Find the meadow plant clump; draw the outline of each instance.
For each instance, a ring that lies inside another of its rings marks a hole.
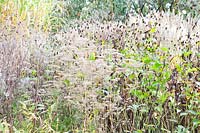
[[[1,39],[0,48],[3,49],[0,54],[0,72],[1,104],[0,115],[4,122],[0,123],[1,127],[9,127],[9,130],[30,132],[58,132],[69,131],[76,132],[80,131],[85,132],[129,132],[133,131],[140,132],[174,132],[185,131],[198,132],[200,124],[200,96],[199,51],[200,43],[199,36],[200,23],[197,19],[189,17],[183,20],[183,15],[166,12],[151,12],[145,16],[136,15],[134,16],[130,15],[128,20],[124,22],[105,21],[101,22],[91,19],[76,22],[76,26],[53,33],[46,33],[33,30],[33,28],[28,28],[26,24],[20,21],[15,25],[9,20],[5,23],[1,25]],[[10,124],[7,126],[5,121]]]
[[[175,12],[175,14],[183,13],[185,17],[186,16],[198,17],[200,9],[199,2],[198,0],[190,0],[192,1],[184,0],[147,0],[149,1],[143,0],[114,0],[110,1],[106,0],[102,1],[103,0],[98,0],[92,1],[88,0],[82,1],[84,0],[76,0],[60,1],[54,0],[56,1],[46,1],[45,0],[44,5],[40,4],[39,5],[46,7],[46,4],[51,3],[49,5],[51,13],[50,12],[47,21],[45,21],[47,25],[45,27],[47,28],[49,24],[51,25],[49,30],[55,32],[62,29],[66,29],[74,25],[74,20],[82,20],[89,19],[89,18],[98,20],[99,22],[108,21],[126,21],[127,17],[129,13],[133,13],[135,15],[141,14],[139,15],[143,16],[145,16],[151,12],[152,10],[169,12]],[[44,10],[47,8],[43,8],[43,13],[47,13],[44,11],[48,11],[50,10]]]
[[[0,3],[0,14],[1,12],[0,18],[0,22],[3,24],[7,22],[6,20],[10,20],[13,25],[17,25],[17,23],[21,22],[26,23],[26,26],[30,27],[34,27],[34,29],[40,30],[42,29],[46,31],[48,31],[52,29],[48,29],[50,24],[49,15],[50,11],[51,13],[52,1],[50,0],[44,0],[46,1],[38,0],[34,1],[24,0],[12,0],[14,1],[8,0],[2,0]]]
[[[46,39],[45,40],[46,35],[37,31],[31,30],[28,29],[26,23],[20,22],[15,25],[8,19],[5,24],[1,24],[1,33],[0,31],[1,36],[0,40],[1,40],[0,46],[1,50],[0,57],[0,90],[1,100],[0,98],[1,106],[0,112],[1,114],[1,119],[4,118],[13,126],[13,102],[16,102],[18,100],[23,100],[23,95],[27,94],[34,99],[35,99],[34,95],[37,88],[33,86],[37,86],[38,82],[43,80],[38,79],[34,79],[35,71],[37,71],[37,75],[42,74],[45,67],[45,63],[47,62],[46,57],[45,51],[41,49]]]
[[[79,27],[70,29],[66,32],[59,32],[53,38],[53,43],[54,50],[51,69],[56,70],[55,85],[57,89],[61,88],[65,95],[64,98],[77,106],[85,115],[84,124],[82,130],[87,131],[95,130],[101,132],[119,132],[139,130],[142,131],[175,131],[182,127],[186,130],[194,131],[198,130],[198,126],[197,122],[199,118],[199,97],[199,60],[199,21],[191,18],[183,19],[183,15],[175,15],[172,13],[163,13],[153,12],[144,17],[136,16],[131,16],[129,20],[125,23],[115,22],[108,22],[102,23],[92,20],[84,21],[79,23]]]

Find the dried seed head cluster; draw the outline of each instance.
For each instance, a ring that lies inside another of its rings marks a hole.
[[[129,20],[126,23],[114,22],[101,23],[93,20],[79,22],[79,27],[69,29],[67,32],[60,32],[55,35],[51,41],[52,47],[51,64],[49,68],[50,70],[54,70],[54,80],[51,85],[58,89],[60,88],[64,93],[66,100],[76,101],[79,107],[90,114],[96,109],[100,110],[99,114],[96,119],[101,121],[104,125],[111,126],[104,120],[113,115],[115,116],[118,111],[119,115],[120,109],[131,104],[134,100],[128,95],[131,88],[137,87],[143,78],[151,76],[154,72],[143,74],[136,70],[141,68],[145,69],[144,64],[141,60],[145,54],[145,50],[151,53],[152,58],[158,58],[155,56],[166,56],[167,63],[171,63],[170,59],[180,55],[187,50],[192,51],[191,58],[187,61],[192,63],[195,68],[199,63],[199,59],[197,55],[199,52],[199,45],[196,44],[199,42],[199,32],[200,24],[197,20],[190,18],[185,19],[180,15],[175,15],[172,13],[161,13],[153,12],[144,17],[138,16],[131,16]],[[125,50],[129,50],[128,54],[133,55],[129,57],[122,52]],[[131,79],[127,78],[131,75],[137,75],[138,78]],[[161,49],[163,48],[168,49],[167,56]],[[175,68],[169,66],[168,71]],[[130,73],[127,77],[126,73]],[[139,57],[133,57],[139,55]]]
[[[164,93],[163,88],[169,91],[174,90],[174,85],[176,86],[175,95],[176,102],[181,103],[185,103],[185,98],[180,96],[185,92],[182,91],[185,84],[183,81],[189,81],[189,87],[194,88],[194,84],[199,80],[198,75],[198,71],[192,70],[188,71],[186,66],[199,67],[199,36],[200,22],[191,18],[183,19],[182,15],[176,15],[169,13],[161,13],[153,12],[144,17],[138,16],[130,16],[130,18],[126,23],[116,22],[107,22],[103,23],[93,20],[78,22],[78,26],[74,28],[70,28],[65,32],[61,31],[55,34],[47,36],[44,34],[30,30],[26,31],[21,22],[18,27],[6,26],[1,28],[0,49],[3,49],[0,54],[0,87],[4,89],[8,97],[12,98],[16,88],[23,88],[27,84],[28,91],[31,91],[32,97],[36,102],[43,102],[43,99],[37,95],[52,96],[54,91],[58,92],[61,98],[73,104],[86,115],[84,119],[85,126],[89,126],[90,117],[93,117],[99,132],[110,132],[111,130],[115,132],[122,132],[126,129],[119,128],[127,125],[126,130],[134,130],[134,114],[130,107],[134,103],[140,102],[141,105],[143,101],[134,92],[132,96],[130,90],[138,90],[139,95],[147,92],[149,96],[156,91],[149,92],[154,82],[157,82],[161,76],[166,77],[162,79],[162,89],[156,92],[156,96],[160,96]],[[177,64],[183,67],[182,71],[186,71],[186,74],[177,73]],[[160,113],[155,111],[150,110],[149,118],[154,113]],[[169,100],[166,100],[162,107],[168,106]],[[151,119],[144,116],[141,121],[145,120],[150,121]],[[155,101],[154,96],[146,98]],[[171,116],[166,116],[168,120]]]

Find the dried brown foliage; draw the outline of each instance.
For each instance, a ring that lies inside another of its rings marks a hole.
[[[93,20],[78,22],[80,26],[75,28],[70,28],[65,32],[61,31],[46,38],[45,34],[29,30],[23,27],[23,22],[16,27],[8,26],[2,27],[0,48],[4,50],[0,54],[0,70],[2,94],[4,98],[1,99],[2,106],[1,113],[4,113],[11,109],[10,105],[17,94],[27,93],[33,102],[38,103],[45,103],[45,99],[53,100],[54,92],[58,93],[57,98],[65,103],[69,103],[69,108],[72,107],[77,109],[84,115],[81,122],[83,123],[82,127],[74,126],[74,129],[79,129],[88,132],[92,131],[91,126],[93,126],[97,132],[121,132],[139,130],[148,131],[148,125],[153,125],[157,128],[150,131],[161,131],[164,129],[174,131],[177,123],[186,126],[190,125],[192,117],[185,117],[180,116],[180,112],[184,112],[187,109],[182,105],[190,102],[185,95],[184,97],[186,86],[191,88],[191,95],[197,92],[199,80],[199,33],[200,25],[199,21],[189,18],[185,20],[181,16],[165,13],[157,13],[153,12],[145,17],[133,16],[126,23],[114,22],[99,23]],[[163,67],[162,71],[157,72],[145,63],[143,58],[147,56],[153,60],[157,59],[162,63]],[[148,93],[148,97],[144,99],[130,93],[138,89],[141,94]],[[162,80],[157,86],[156,90],[152,91],[148,88],[154,82],[159,79]],[[157,102],[164,92],[168,96],[162,103],[158,104]],[[161,77],[166,70],[170,76],[163,80]],[[185,51],[193,51],[188,55],[180,55]],[[182,67],[182,72],[177,72],[177,65]],[[192,66],[196,70],[189,72],[188,69]],[[148,83],[144,83],[149,77],[153,78]],[[55,113],[52,119],[60,114]],[[163,52],[162,48],[170,50]],[[196,112],[199,106],[193,108]],[[174,118],[178,122],[172,122]],[[181,111],[176,112],[175,108]],[[45,123],[40,121],[39,124]],[[183,71],[187,71],[186,75]],[[43,109],[47,110],[48,107]]]

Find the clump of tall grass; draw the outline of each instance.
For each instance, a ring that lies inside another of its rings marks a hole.
[[[84,125],[80,130],[88,131],[111,132],[140,131],[174,131],[183,130],[197,131],[200,125],[195,122],[199,121],[199,115],[198,106],[199,88],[199,25],[199,21],[191,18],[183,19],[183,15],[175,15],[172,13],[160,13],[154,12],[144,17],[136,16],[131,16],[127,23],[121,23],[115,22],[101,23],[91,20],[80,22],[78,28],[73,28],[66,32],[58,32],[53,39],[54,52],[52,58],[51,70],[56,70],[53,84],[57,89],[62,88],[61,91],[65,92],[65,100],[70,101],[85,113]]]
[[[34,92],[39,88],[34,88],[35,85],[39,84],[40,79],[33,79],[36,74],[39,76],[43,71],[46,59],[44,50],[42,54],[41,46],[45,43],[46,39],[45,40],[46,35],[37,31],[33,30],[27,29],[27,25],[26,22],[19,22],[15,25],[13,25],[12,20],[7,19],[5,24],[0,24],[1,32],[0,31],[1,36],[0,39],[1,41],[0,46],[1,50],[0,57],[0,82],[1,108],[0,112],[1,114],[1,118],[5,118],[11,125],[12,128],[13,124],[13,113],[17,113],[13,111],[13,104],[21,95],[25,94],[29,94],[34,99],[34,95],[38,92]]]
[[[9,22],[13,25],[17,25],[19,22],[23,22],[27,24],[25,25],[28,27],[34,27],[34,29],[49,31],[51,29],[48,29],[50,25],[49,15],[52,9],[52,1],[50,0],[45,1],[39,0],[34,1],[24,0],[16,0],[12,1],[10,0],[0,1],[0,10],[1,14],[0,17],[0,23],[6,23],[8,19],[9,20],[12,20]]]

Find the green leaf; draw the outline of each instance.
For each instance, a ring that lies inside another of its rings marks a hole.
[[[36,70],[32,70],[31,72],[32,76],[35,76],[33,77],[37,76],[37,71]]]
[[[40,110],[44,110],[45,109],[45,105],[41,104],[37,104],[37,109]]]
[[[157,61],[153,64],[152,69],[155,70],[159,70],[161,68],[162,64]]]
[[[184,56],[186,57],[192,54],[192,51],[187,51],[189,52],[184,52]]]
[[[169,121],[174,123],[178,123],[179,122],[175,119],[168,119]]]
[[[92,61],[96,60],[96,56],[95,52],[91,52],[93,53],[90,53],[89,58],[89,60],[93,60]]]
[[[136,110],[141,106],[139,105],[134,104],[130,106],[127,107],[134,110]]]
[[[105,40],[102,40],[102,45],[105,45],[106,41],[105,43]]]
[[[198,119],[193,119],[192,121],[194,125],[195,126],[199,126],[200,124],[200,120]]]
[[[142,90],[133,89],[130,91],[131,95],[138,97],[140,99],[144,99],[148,97],[149,95],[149,93],[145,92],[140,91]]]
[[[4,128],[2,123],[0,123],[0,131],[4,131]]]
[[[164,103],[167,99],[169,95],[170,94],[165,93],[161,95],[158,100],[162,103]]]
[[[170,50],[168,48],[164,47],[163,47],[160,49],[164,52],[168,52]]]
[[[129,77],[130,80],[133,80],[135,78],[135,74],[130,74]]]
[[[161,128],[161,130],[167,133],[170,133],[171,131],[164,128]]]
[[[138,131],[133,131],[133,133],[143,133],[143,131],[141,130],[136,130]]]
[[[148,64],[152,61],[151,58],[150,58],[147,56],[142,58],[142,62],[145,62],[143,63]]]
[[[188,133],[189,132],[188,128],[183,127],[185,126],[179,125],[178,126],[176,130],[177,133]]]
[[[65,85],[68,86],[70,85],[70,81],[67,79],[65,79],[64,82]]]
[[[155,33],[156,31],[156,27],[152,27],[154,28],[151,28],[150,33]]]

